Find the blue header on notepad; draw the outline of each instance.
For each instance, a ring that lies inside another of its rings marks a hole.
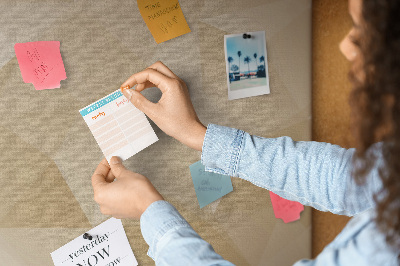
[[[124,95],[118,90],[119,91],[117,91],[102,99],[98,101],[84,109],[80,111],[81,116],[85,116],[90,113],[96,110],[110,102]]]

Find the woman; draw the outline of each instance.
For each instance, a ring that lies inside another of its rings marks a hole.
[[[122,86],[124,95],[160,127],[163,131],[191,148],[202,151],[202,162],[208,170],[244,179],[290,200],[294,200],[321,210],[354,217],[332,243],[314,260],[301,260],[295,265],[398,265],[400,246],[400,166],[397,161],[400,157],[400,19],[400,2],[393,0],[349,0],[349,11],[354,23],[353,27],[340,45],[341,51],[352,64],[351,78],[354,89],[351,100],[355,121],[355,133],[359,142],[356,149],[347,150],[331,144],[311,142],[295,142],[287,137],[267,139],[252,136],[240,130],[213,125],[203,127],[192,106],[185,83],[163,64],[158,62],[147,69],[130,77]],[[159,265],[232,265],[214,252],[208,243],[201,239],[174,207],[164,200],[146,177],[127,170],[118,158],[112,157],[109,166],[106,160],[101,161],[92,178],[95,200],[99,203],[102,213],[119,218],[140,218],[143,237],[149,245],[149,254]],[[143,90],[155,86],[163,92],[159,103],[152,103],[139,93]],[[119,182],[112,182],[116,177]],[[136,85],[136,90],[130,88]]]

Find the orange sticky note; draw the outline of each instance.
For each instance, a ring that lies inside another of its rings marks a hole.
[[[185,34],[191,32],[191,31],[186,21],[180,6],[178,0],[137,0],[139,10],[146,24],[153,36],[156,42],[160,43]]]
[[[287,200],[277,195],[270,191],[270,196],[274,212],[276,218],[280,218],[281,219],[286,223],[292,222],[300,219],[300,213],[304,210],[304,206],[298,202]]]
[[[16,43],[14,47],[22,76],[24,82],[33,84],[37,90],[60,88],[60,80],[64,80],[67,78],[62,58],[60,52],[60,41],[36,41],[38,42]]]

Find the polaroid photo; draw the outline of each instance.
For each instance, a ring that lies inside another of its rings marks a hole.
[[[265,31],[260,31],[256,32],[250,32],[238,34],[226,35],[224,37],[224,42],[226,65],[228,92],[228,99],[231,100],[255,96],[262,95],[271,93],[270,92],[268,70]]]

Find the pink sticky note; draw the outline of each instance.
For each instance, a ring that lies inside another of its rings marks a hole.
[[[38,42],[16,43],[14,47],[17,58],[20,68],[23,80],[26,83],[32,83],[37,90],[60,88],[60,80],[64,80],[67,78],[63,62],[60,51],[60,41],[36,41]]]
[[[298,202],[292,201],[287,200],[277,195],[270,191],[270,196],[274,212],[276,218],[280,218],[281,219],[286,223],[292,222],[300,219],[300,213],[304,210],[304,206]]]

